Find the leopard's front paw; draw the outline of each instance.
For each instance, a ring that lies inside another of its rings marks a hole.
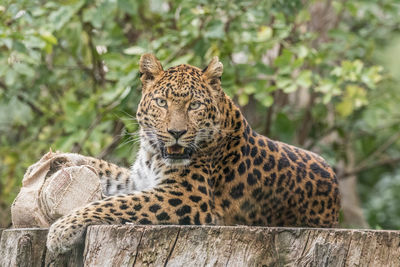
[[[84,235],[86,228],[85,224],[79,221],[79,219],[72,215],[69,215],[62,218],[57,221],[50,227],[47,238],[47,247],[49,251],[56,255],[67,252],[75,246],[83,241]]]

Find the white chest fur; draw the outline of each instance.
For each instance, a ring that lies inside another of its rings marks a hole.
[[[155,172],[156,166],[154,166],[156,163],[152,158],[150,154],[142,148],[140,148],[135,162],[131,168],[131,175],[130,179],[134,181],[135,187],[135,191],[141,191],[150,189],[154,187],[158,184],[159,178]]]

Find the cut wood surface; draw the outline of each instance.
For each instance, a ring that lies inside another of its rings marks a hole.
[[[351,230],[345,229],[278,228],[237,226],[233,227],[213,226],[168,226],[103,225],[89,227],[86,238],[85,245],[79,247],[67,254],[55,257],[46,251],[45,245],[47,229],[20,229],[4,230],[1,238],[0,249],[0,266],[184,266],[400,266],[400,231]]]
[[[48,229],[30,228],[21,228],[17,229],[13,229],[5,230],[2,232],[0,244],[0,267],[13,266],[23,267],[28,266],[82,266],[83,260],[83,247],[80,246],[68,253],[55,257],[49,253],[46,248],[46,240]]]

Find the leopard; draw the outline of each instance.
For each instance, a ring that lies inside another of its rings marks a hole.
[[[218,57],[213,57],[210,63],[203,69],[187,64],[183,64],[165,69],[153,54],[142,54],[139,64],[141,86],[141,98],[135,115],[139,126],[140,142],[136,159],[123,183],[116,182],[118,175],[109,171],[105,182],[110,184],[109,196],[80,208],[61,218],[51,225],[48,233],[47,246],[52,253],[65,253],[84,240],[86,230],[89,225],[108,224],[213,225],[233,226],[237,225],[279,227],[337,227],[340,207],[340,197],[337,178],[334,171],[323,158],[315,153],[266,137],[253,130],[236,104],[223,90],[221,84],[223,66]]]

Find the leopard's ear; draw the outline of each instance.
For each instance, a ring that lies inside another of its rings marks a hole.
[[[203,70],[203,75],[208,83],[214,88],[219,88],[222,74],[223,72],[223,65],[219,60],[219,59],[216,55],[211,61],[208,66],[204,69]]]
[[[148,83],[153,81],[157,76],[163,73],[163,68],[159,60],[152,54],[143,54],[140,59],[139,65],[140,77],[141,80],[144,87],[147,83]]]

